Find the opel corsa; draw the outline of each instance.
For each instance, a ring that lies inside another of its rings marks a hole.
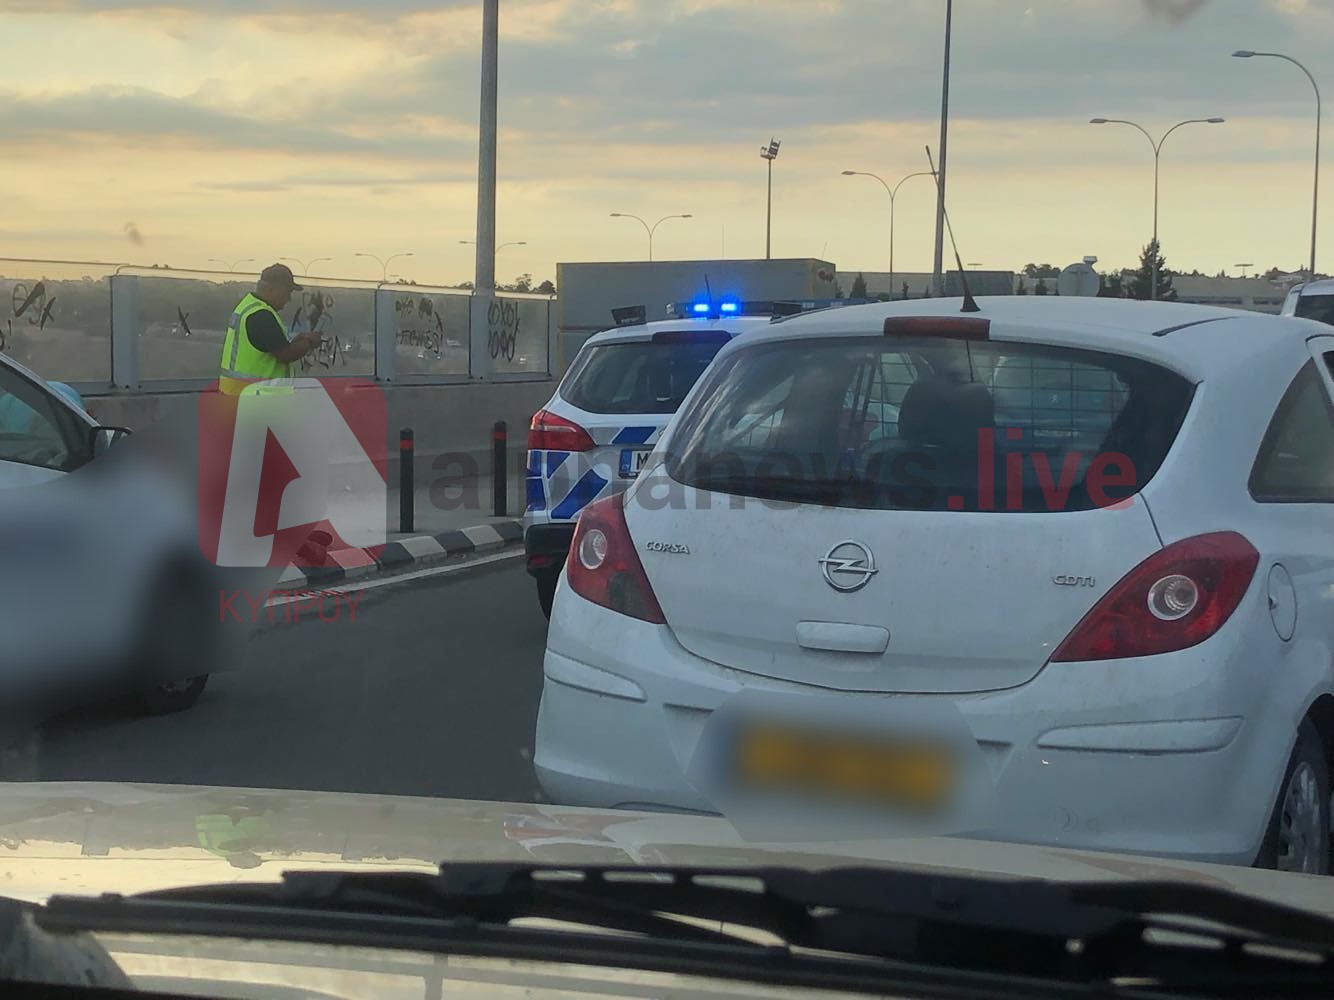
[[[556,802],[728,813],[696,771],[705,744],[713,770],[834,798],[868,789],[911,799],[929,784],[949,793],[948,762],[923,769],[920,732],[911,768],[881,745],[831,749],[810,734],[709,740],[710,728],[733,699],[758,690],[819,707],[827,737],[830,704],[853,713],[956,712],[993,785],[994,825],[969,831],[988,838],[1325,872],[1330,865],[1330,766],[1334,740],[1334,338],[1325,324],[1170,303],[1103,299],[997,298],[964,312],[958,299],[871,305],[790,318],[728,343],[689,396],[631,489],[584,509],[553,604],[535,752],[538,777]]]

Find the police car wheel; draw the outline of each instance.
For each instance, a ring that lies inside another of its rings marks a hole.
[[[549,620],[551,615],[555,592],[559,575],[558,573],[541,573],[535,577],[539,602],[544,615]]]

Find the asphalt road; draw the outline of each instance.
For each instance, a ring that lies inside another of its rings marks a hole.
[[[246,669],[215,676],[193,710],[162,718],[126,718],[105,709],[86,709],[52,720],[37,734],[25,772],[39,780],[93,780],[290,788],[534,802],[539,792],[529,764],[541,684],[541,662],[546,624],[520,558],[453,574],[364,592],[354,617],[344,604],[336,622],[324,622],[309,612],[297,623],[267,625],[251,639]]]

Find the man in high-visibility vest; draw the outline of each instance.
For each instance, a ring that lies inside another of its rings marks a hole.
[[[224,394],[239,396],[247,385],[266,380],[290,378],[292,365],[319,346],[321,336],[313,331],[289,339],[287,329],[279,313],[290,301],[292,293],[301,289],[289,268],[276,262],[262,271],[254,292],[247,294],[236,307],[228,324],[221,357],[219,387]]]

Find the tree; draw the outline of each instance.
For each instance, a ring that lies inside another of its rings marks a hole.
[[[1152,240],[1143,248],[1139,267],[1132,275],[1129,288],[1129,297],[1146,301],[1152,297],[1154,262],[1156,257],[1158,272],[1158,299],[1166,301],[1176,301],[1177,295],[1172,282],[1174,273],[1168,269],[1159,244]]]
[[[1058,277],[1060,273],[1060,269],[1048,263],[1041,264],[1029,263],[1023,268],[1023,274],[1029,278],[1053,278]]]
[[[1120,271],[1100,275],[1100,284],[1099,297],[1125,298],[1125,291],[1123,285],[1123,277]]]
[[[834,298],[838,300],[844,299],[844,293],[839,282],[835,278],[834,283]]]
[[[902,284],[902,300],[908,300],[910,296],[909,291],[909,285],[905,280]]]
[[[556,287],[550,279],[546,279],[534,290],[538,293],[548,295],[556,295],[557,291]]]
[[[1027,295],[1028,293],[1026,284],[1023,276],[1021,275],[1018,279],[1015,288],[1015,295]]]
[[[1044,278],[1039,277],[1035,286],[1033,294],[1039,296],[1044,296],[1050,293]]]
[[[851,299],[858,300],[867,299],[868,297],[866,282],[863,274],[859,272],[852,285],[849,295]]]

